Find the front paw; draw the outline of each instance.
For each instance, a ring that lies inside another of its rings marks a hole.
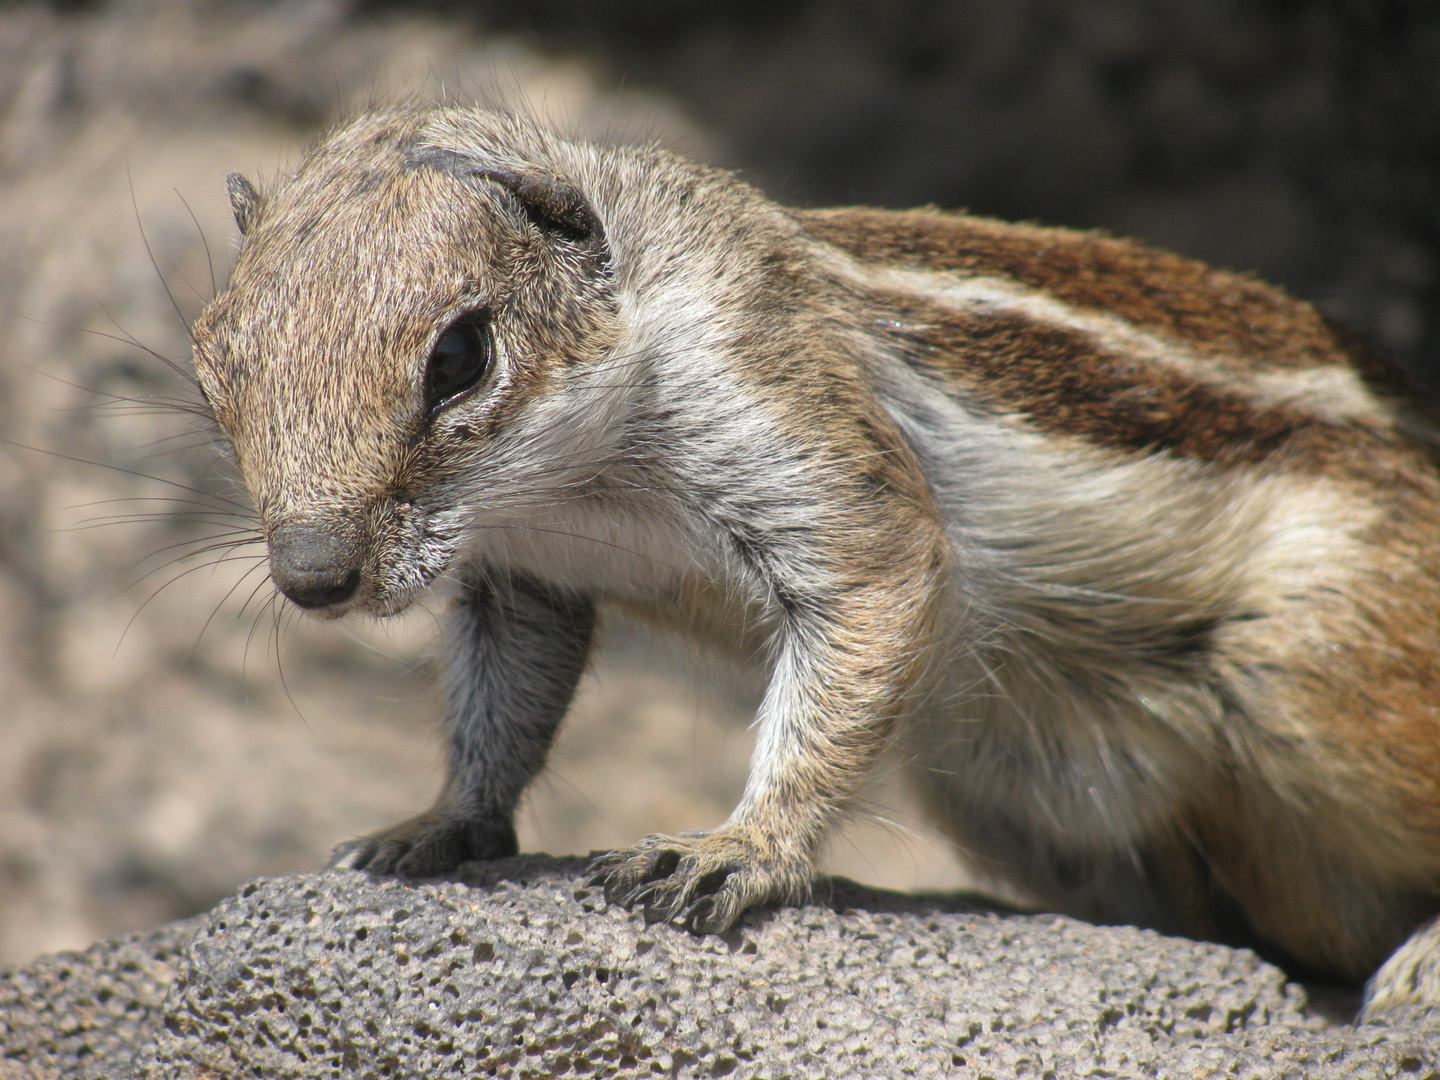
[[[796,901],[808,894],[813,870],[808,858],[785,858],[744,828],[726,828],[685,837],[651,836],[632,849],[608,853],[597,858],[590,867],[592,884],[603,884],[607,901],[629,908],[641,904],[648,920],[678,922],[697,933],[719,933],[729,928],[747,908],[770,901]]]
[[[518,840],[512,823],[460,817],[432,810],[407,821],[361,838],[342,843],[333,850],[329,865],[367,871],[376,874],[391,874],[414,878],[429,877],[449,872],[468,860],[500,858],[518,853]]]

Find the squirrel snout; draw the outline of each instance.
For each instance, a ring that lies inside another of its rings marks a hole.
[[[269,558],[272,580],[289,599],[302,608],[316,609],[341,604],[355,594],[360,581],[363,550],[357,540],[322,525],[306,523],[278,526],[269,536]]]

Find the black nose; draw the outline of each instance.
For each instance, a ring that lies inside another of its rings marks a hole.
[[[272,580],[289,599],[302,608],[319,608],[342,603],[354,594],[360,581],[362,556],[360,544],[350,536],[319,524],[298,523],[279,526],[269,536],[269,557]]]

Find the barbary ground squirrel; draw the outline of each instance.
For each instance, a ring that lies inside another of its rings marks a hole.
[[[523,118],[475,110],[407,108],[368,115],[331,133],[272,191],[228,178],[242,243],[230,283],[194,325],[197,376],[257,507],[274,584],[296,604],[322,617],[399,612],[443,577],[455,594],[443,636],[450,775],[434,808],[411,821],[336,849],[339,864],[418,877],[516,851],[515,805],[540,768],[587,662],[598,605],[612,604],[759,656],[769,668],[748,788],[727,823],[705,833],[647,838],[596,863],[610,899],[704,930],[724,929],[750,905],[804,896],[822,837],[887,746],[896,743],[934,820],[972,857],[1045,906],[1080,917],[1256,946],[1312,975],[1360,981],[1415,934],[1372,988],[1373,1007],[1439,995],[1440,836],[1440,425],[1390,365],[1309,307],[1258,281],[1105,236],[922,210],[786,210],[727,173],[651,148],[604,148],[566,140]]]

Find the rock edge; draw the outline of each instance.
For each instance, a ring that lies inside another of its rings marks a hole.
[[[584,881],[583,860],[525,856],[465,867],[453,880],[411,883],[342,870],[256,880],[203,917],[0,972],[0,1077],[265,1078],[515,1076],[519,1077],[1164,1076],[1440,1078],[1440,1010],[1416,1011],[1355,1028],[1320,1015],[1303,988],[1250,952],[1123,927],[1094,927],[1061,916],[1008,913],[957,897],[900,896],[829,878],[807,907],[751,913],[727,936],[703,938],[611,908]]]

